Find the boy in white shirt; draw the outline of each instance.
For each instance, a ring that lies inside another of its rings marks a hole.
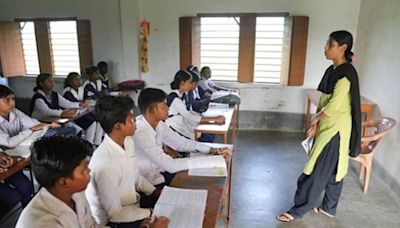
[[[158,199],[160,192],[139,173],[136,161],[136,155],[134,149],[134,143],[131,137],[135,131],[135,123],[133,113],[132,115],[133,102],[131,98],[126,96],[122,97],[102,96],[97,103],[95,110],[97,118],[106,133],[103,141],[93,154],[89,166],[92,171],[91,179],[86,194],[92,211],[97,223],[104,225],[106,224],[112,227],[137,227],[141,226],[144,219],[152,216],[152,208],[140,208],[140,196],[139,191]],[[165,228],[169,221],[165,219]]]
[[[91,151],[91,147],[89,143],[76,137],[64,138],[60,136],[54,136],[47,138],[43,138],[35,142],[32,149],[32,170],[38,182],[42,187],[41,189],[23,211],[18,220],[16,227],[21,228],[27,227],[32,228],[50,227],[87,228],[96,226],[95,220],[92,216],[88,203],[83,192],[86,188],[89,181],[89,176],[90,170],[87,165],[87,156]]]
[[[187,152],[199,152],[209,154],[221,154],[228,157],[231,153],[225,148],[213,148],[206,144],[185,138],[174,131],[164,122],[168,117],[168,107],[166,103],[166,95],[162,90],[153,88],[147,88],[141,91],[138,100],[138,104],[142,114],[136,118],[137,125],[137,129],[133,137],[135,144],[136,151],[139,162],[139,167],[140,171],[152,184],[157,185],[164,184],[168,185],[176,172],[189,169],[190,158],[174,158],[163,152],[163,143],[175,150]],[[207,158],[197,158],[205,160],[200,163],[204,166],[199,168],[209,168],[211,163],[207,162]]]

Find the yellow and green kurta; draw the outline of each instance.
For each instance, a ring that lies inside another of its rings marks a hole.
[[[352,124],[351,103],[351,95],[350,90],[351,84],[347,77],[343,77],[337,81],[332,94],[327,94],[323,93],[319,102],[318,108],[325,113],[328,117],[319,121],[314,144],[310,153],[309,158],[305,165],[304,172],[306,175],[310,175],[313,171],[318,158],[324,148],[338,132],[340,137],[339,153],[338,168],[337,166],[336,181],[338,182],[342,180],[346,174],[348,169],[349,151]],[[329,151],[333,153],[337,153],[337,151]]]

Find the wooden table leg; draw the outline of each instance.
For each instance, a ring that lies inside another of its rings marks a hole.
[[[228,144],[228,134],[226,131],[224,134],[224,144]]]

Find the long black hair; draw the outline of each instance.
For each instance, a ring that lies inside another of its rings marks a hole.
[[[45,82],[48,78],[52,77],[52,75],[48,73],[42,73],[38,75],[36,79],[36,87],[34,87],[33,91],[36,92],[39,90],[42,90],[43,88],[41,84]]]
[[[352,62],[352,58],[354,55],[355,54],[351,51],[353,44],[353,37],[351,33],[347,31],[343,30],[339,30],[339,31],[332,32],[329,36],[329,41],[334,40],[340,45],[346,44],[347,45],[347,49],[345,51],[345,57],[347,62],[350,63]]]
[[[70,72],[64,82],[64,88],[69,87],[73,88],[72,87],[71,82],[74,78],[79,77],[80,77],[79,73],[75,72]]]
[[[175,74],[174,79],[170,84],[172,90],[179,89],[179,86],[181,82],[186,82],[186,81],[191,79],[191,75],[188,71],[184,70],[180,70]]]

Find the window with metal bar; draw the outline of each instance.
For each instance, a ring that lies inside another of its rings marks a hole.
[[[80,72],[79,50],[78,47],[77,26],[76,21],[49,21],[50,31],[50,37],[52,52],[52,58],[54,66],[54,71],[56,76],[65,76],[72,72]]]
[[[240,17],[201,17],[200,44],[200,62],[201,66],[209,66],[212,70],[212,78],[215,80],[236,81],[238,76],[239,41],[239,29]]]
[[[19,22],[20,26],[21,38],[23,50],[24,59],[26,74],[29,75],[37,75],[40,73],[39,64],[38,53],[37,49],[35,31],[34,22],[30,21],[26,21],[28,22]]]

